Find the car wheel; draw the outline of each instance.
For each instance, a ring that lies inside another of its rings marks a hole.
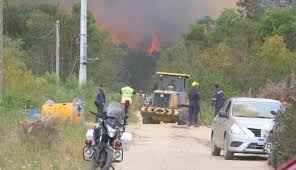
[[[212,133],[211,142],[211,152],[212,156],[220,156],[221,150],[222,149],[220,149],[215,145],[215,141],[214,136]]]
[[[234,156],[234,153],[228,150],[228,142],[226,136],[224,138],[224,159],[227,160],[232,160]]]

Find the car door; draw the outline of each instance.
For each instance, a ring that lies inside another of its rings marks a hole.
[[[222,125],[223,122],[225,118],[220,117],[219,114],[214,118],[213,123],[213,134],[215,139],[215,143],[218,147],[222,147],[223,145],[223,139],[221,138],[222,134],[223,133],[221,129]],[[226,101],[224,105],[220,111],[221,112],[226,112],[226,111],[229,101]]]
[[[227,117],[228,118],[223,118],[221,122],[220,131],[221,129],[220,135],[221,133],[220,139],[221,137],[222,144],[224,147],[224,141],[225,133],[229,132],[228,131],[229,123],[229,117],[231,113],[232,107],[232,101],[230,100],[227,105],[226,108],[225,113],[226,111]]]

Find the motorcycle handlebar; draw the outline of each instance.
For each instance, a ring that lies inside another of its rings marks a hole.
[[[92,111],[89,111],[90,113],[94,115],[99,117],[100,118],[105,119],[103,120],[110,119],[117,120],[117,122],[115,122],[119,125],[117,126],[124,127],[124,124],[122,124],[116,119],[118,118],[108,116],[104,114],[100,113],[96,113]]]

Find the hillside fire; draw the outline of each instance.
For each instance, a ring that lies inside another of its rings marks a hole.
[[[148,48],[147,47],[147,52],[151,53],[151,54],[159,51],[160,50],[158,37],[156,33],[153,33],[152,35],[150,44]]]

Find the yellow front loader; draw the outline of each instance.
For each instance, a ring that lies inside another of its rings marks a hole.
[[[156,72],[157,79],[156,89],[153,93],[152,99],[149,105],[141,106],[141,113],[143,120],[143,124],[156,123],[164,122],[165,123],[176,123],[183,125],[187,123],[188,113],[188,97],[187,93],[189,85],[189,81],[190,77],[188,74],[184,74],[163,72]]]

